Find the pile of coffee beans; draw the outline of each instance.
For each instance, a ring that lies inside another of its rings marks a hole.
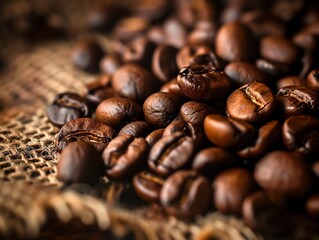
[[[48,116],[52,123],[61,128],[57,136],[58,148],[62,151],[58,164],[58,178],[67,184],[81,182],[95,185],[103,175],[113,181],[127,181],[133,184],[137,194],[146,201],[160,205],[167,213],[183,219],[190,219],[201,214],[217,210],[225,214],[242,216],[246,224],[261,231],[271,226],[274,232],[285,226],[289,229],[291,220],[298,216],[315,221],[319,219],[319,7],[314,1],[216,1],[174,1],[154,0],[128,8],[117,6],[104,6],[90,13],[88,22],[91,29],[108,33],[112,40],[111,50],[105,51],[96,40],[84,40],[76,45],[72,54],[73,63],[85,71],[102,72],[97,80],[87,85],[86,95],[67,92],[58,95],[48,109]]]

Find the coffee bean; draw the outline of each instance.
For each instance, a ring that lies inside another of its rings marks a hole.
[[[151,127],[147,122],[141,121],[136,121],[129,123],[122,128],[118,134],[118,136],[125,135],[130,135],[136,138],[139,137],[146,137],[151,131]]]
[[[180,114],[183,119],[188,123],[190,123],[196,125],[203,125],[205,117],[210,114],[218,114],[219,110],[207,104],[194,101],[189,101],[182,105],[180,110]]]
[[[110,98],[105,100],[99,104],[96,110],[96,119],[100,122],[104,123],[111,126],[115,128],[119,128],[130,122],[138,120],[142,118],[142,110],[140,106],[132,100],[118,97],[113,97],[115,98]]]
[[[248,170],[237,168],[233,168],[235,169],[230,169],[218,174],[212,183],[213,193],[213,200],[215,208],[225,214],[235,214],[239,215],[241,213],[242,205],[244,200],[250,193],[254,191],[256,187],[255,182],[252,176]]]
[[[185,27],[178,19],[174,18],[170,18],[166,20],[163,25],[163,30],[165,37],[165,43],[169,45],[173,46],[177,48],[182,48],[180,47],[184,46],[186,40],[187,30]]]
[[[64,147],[71,142],[76,141],[86,142],[90,143],[96,147],[100,151],[102,151],[110,141],[114,138],[116,133],[110,126],[97,122],[90,118],[78,118],[68,122],[62,127],[57,135],[57,139],[58,147],[61,151]]]
[[[202,214],[206,212],[210,205],[210,188],[208,180],[194,171],[186,170],[182,171],[179,171],[170,176],[164,183],[160,195],[161,204],[163,205],[166,211],[173,215],[180,217],[193,217],[198,214]]]
[[[217,59],[217,56],[215,57],[215,54],[213,53],[211,48],[206,46],[184,46],[184,47],[180,49],[176,56],[176,62],[179,69],[192,65],[209,65],[211,64],[200,63],[196,64],[196,62],[194,59],[200,56],[209,55],[212,53],[212,61],[210,61],[216,63],[217,66],[218,64],[215,59],[216,58]],[[213,63],[211,65],[214,67]]]
[[[103,56],[104,56],[104,52],[100,45],[95,41],[90,39],[86,40],[84,40],[78,43],[73,49],[71,57],[74,64],[76,66],[84,70],[85,71],[92,72],[94,73],[99,71],[99,63]]]
[[[254,60],[256,56],[257,52],[257,41],[253,33],[249,28],[242,24],[238,22],[229,22],[231,23],[224,24],[218,31],[216,35],[215,42],[216,52],[218,56],[225,60],[230,62],[233,61],[247,61],[249,62]]]
[[[134,64],[125,64],[116,71],[113,76],[112,81],[112,85],[115,91],[121,96],[130,99],[134,101],[141,102],[145,100],[148,96],[157,90],[157,82],[153,76],[151,75],[149,71],[142,67],[138,65]]]
[[[175,78],[170,81],[162,85],[160,92],[166,92],[176,96],[181,100],[184,100],[186,97],[182,92],[179,87],[177,83],[177,79]]]
[[[299,152],[304,154],[308,154],[312,155],[317,156],[319,155],[319,148],[318,150],[319,142],[319,120],[315,117],[304,115],[297,116],[293,116],[286,120],[283,125],[282,134],[283,140],[285,145],[287,149]]]
[[[216,55],[213,51],[211,51],[207,53],[198,54],[193,56],[193,58],[191,58],[189,64],[190,66],[197,65],[208,65],[213,67],[217,69],[218,70],[222,70],[224,67],[224,63],[221,58]]]
[[[235,166],[236,162],[235,157],[229,152],[222,148],[214,147],[209,147],[211,148],[206,148],[198,152],[195,156],[193,160],[192,167],[192,169],[197,171],[209,177],[215,176],[216,174],[225,170],[231,167]]]
[[[302,86],[303,84],[303,79],[297,76],[286,76],[288,77],[281,78],[281,79],[277,81],[276,86],[277,91],[278,91],[282,88],[289,86]]]
[[[234,118],[244,120],[250,122],[261,122],[266,120],[270,118],[272,114],[275,109],[275,99],[271,91],[268,86],[262,83],[257,82],[253,82],[245,85],[236,90],[228,97],[227,102],[227,110],[229,115]]]
[[[155,172],[161,176],[167,176],[176,171],[187,166],[190,162],[191,158],[193,155],[195,150],[195,146],[194,141],[191,137],[187,136],[181,132],[177,132],[170,135],[164,136],[154,144],[150,151],[148,160],[148,164],[151,170]]]
[[[308,75],[306,79],[306,83],[307,87],[314,91],[319,92],[319,72],[318,70],[315,70],[311,71]]]
[[[165,45],[159,45],[155,50],[153,55],[152,62],[152,70],[155,76],[159,78],[160,80],[164,82],[168,82],[170,80],[178,74],[178,70],[175,59],[178,51],[178,49],[174,47]]]
[[[210,21],[203,20],[198,22],[197,22],[195,26],[193,31],[188,35],[187,40],[188,45],[192,46],[196,46],[203,45],[212,46],[214,43],[216,32],[216,24],[215,24]]]
[[[319,219],[319,194],[316,194],[307,199],[305,206],[306,211],[309,216],[315,219]]]
[[[61,127],[66,123],[74,119],[84,117],[88,117],[91,113],[90,105],[86,99],[75,93],[68,92],[64,93],[58,94],[53,102],[47,109],[47,114],[50,121],[56,126]]]
[[[293,153],[280,150],[269,153],[262,158],[257,164],[254,172],[254,176],[258,184],[263,188],[268,191],[279,193],[291,197],[297,197],[297,198],[305,196],[311,188],[312,184],[312,177],[311,170],[307,163],[305,158],[300,153]]]
[[[99,153],[91,144],[83,142],[71,142],[62,152],[57,166],[58,174],[58,179],[63,182],[67,184],[80,183],[86,183],[92,185],[96,184],[101,176],[103,176],[103,162]]]
[[[257,67],[250,63],[244,62],[233,62],[229,64],[225,67],[225,72],[229,77],[233,86],[235,87],[239,87],[248,83],[254,82],[254,81],[263,83],[267,83],[267,78],[266,74],[257,68]]]
[[[108,74],[112,74],[121,66],[123,62],[122,61],[121,56],[115,53],[113,54],[105,55],[101,60],[99,65],[100,67],[101,72]]]
[[[247,145],[255,135],[255,128],[250,124],[244,121],[230,118],[224,117],[220,115],[208,115],[204,121],[204,130],[208,139],[217,146],[224,148],[241,148]]]
[[[106,175],[114,179],[121,180],[127,179],[133,176],[137,172],[142,169],[146,161],[148,152],[148,145],[146,141],[142,138],[135,138],[130,135],[122,135],[113,139],[108,145],[103,152],[102,158],[103,158],[106,170]]]
[[[146,99],[143,105],[143,109],[145,120],[152,125],[160,128],[163,127],[167,126],[176,116],[179,110],[179,106],[178,99],[177,97],[171,94],[162,92],[158,92],[151,95]]]
[[[122,19],[116,23],[114,30],[114,36],[118,39],[125,40],[129,40],[145,32],[149,25],[149,23],[146,19],[139,17],[128,17]]]
[[[309,111],[307,104],[301,102],[297,99],[291,96],[277,95],[276,98],[276,104],[277,114],[283,118],[284,119],[286,119],[292,116],[299,115],[307,114]]]
[[[140,0],[130,6],[134,15],[137,16],[147,19],[150,21],[159,21],[163,19],[167,14],[169,11],[171,6],[170,6],[169,2],[160,0],[150,0],[152,1],[146,0]]]
[[[142,171],[134,176],[133,180],[133,184],[134,188],[139,196],[143,199],[150,202],[159,202],[160,200],[160,194],[162,187],[164,183],[164,179],[151,173],[146,171]]]
[[[203,101],[220,100],[226,97],[231,86],[230,80],[228,76],[222,71],[217,70],[213,67],[205,65],[197,65],[195,66],[191,66],[181,69],[177,77],[177,83],[183,93],[184,94],[194,100],[199,101]]]
[[[317,50],[319,46],[318,43],[319,37],[306,31],[301,30],[301,31],[295,34],[292,39],[293,43],[300,48],[311,51],[313,50]]]
[[[256,61],[256,65],[259,69],[267,74],[272,77],[277,78],[284,76],[289,70],[289,65],[272,61],[271,61],[264,59],[259,59]]]
[[[148,135],[147,136],[145,139],[150,147],[151,147],[160,139],[161,139],[162,136],[164,131],[164,128],[159,129],[155,130]]]

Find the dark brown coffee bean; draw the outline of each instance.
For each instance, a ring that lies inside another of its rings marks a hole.
[[[122,128],[118,134],[118,136],[125,135],[130,135],[136,138],[139,137],[146,137],[151,131],[151,127],[147,122],[141,121],[136,121],[129,123]]]
[[[245,146],[254,138],[255,134],[255,128],[250,124],[244,121],[230,118],[224,117],[220,115],[208,115],[204,121],[204,130],[207,137],[212,143],[220,147],[225,148],[240,148]]]
[[[188,123],[196,125],[203,125],[205,117],[210,114],[217,114],[219,113],[218,109],[214,108],[211,106],[207,104],[194,101],[189,101],[182,105],[180,112],[181,117]]]
[[[307,77],[306,82],[307,87],[313,90],[314,91],[319,92],[319,70],[314,70],[310,72]]]
[[[113,76],[112,81],[112,85],[114,89],[120,96],[131,99],[131,100],[141,102],[145,100],[148,96],[157,90],[158,86],[156,79],[152,76],[148,70],[138,65],[134,64],[125,64],[116,71]]]
[[[254,81],[263,83],[267,83],[267,77],[265,73],[260,70],[254,65],[250,63],[244,62],[232,62],[226,66],[225,71],[224,69],[225,72],[229,77],[234,87],[239,87],[248,83],[254,82]]]
[[[217,28],[215,24],[210,21],[203,20],[198,22],[197,22],[195,26],[193,31],[188,35],[187,40],[187,44],[191,46],[196,46],[202,45],[213,46],[215,38]]]
[[[95,146],[97,150],[102,151],[110,141],[114,138],[116,133],[110,126],[97,122],[90,118],[78,118],[68,122],[62,127],[57,135],[58,146],[60,150],[64,148],[68,143],[75,141],[88,142]]]
[[[123,63],[121,58],[119,55],[114,53],[115,54],[106,55],[101,59],[100,64],[100,68],[101,72],[108,74],[113,74],[122,64]]]
[[[165,43],[169,45],[173,46],[177,48],[182,48],[180,47],[184,46],[186,39],[187,31],[185,27],[178,19],[174,18],[170,18],[166,20],[163,25],[163,30],[165,37]]]
[[[170,80],[178,74],[178,70],[175,59],[176,59],[176,55],[178,51],[178,49],[174,47],[165,45],[159,45],[155,50],[153,55],[152,62],[152,70],[155,76],[164,82],[168,82]]]
[[[154,144],[150,151],[148,160],[148,164],[151,170],[162,176],[167,176],[176,171],[187,166],[189,164],[190,160],[194,153],[195,147],[194,140],[190,137],[180,132],[176,132],[176,133],[163,137]]]
[[[229,168],[235,166],[236,161],[234,156],[229,152],[223,149],[224,148],[213,147],[209,147],[211,148],[206,148],[198,152],[195,156],[193,160],[192,167],[192,169],[197,171],[210,177],[215,176],[216,174]]]
[[[104,52],[100,45],[95,41],[93,40],[83,40],[76,45],[73,50],[72,53],[71,57],[74,64],[76,66],[84,70],[84,71],[93,72],[98,72],[99,70],[99,63],[103,56],[104,56]]]
[[[186,98],[186,97],[182,92],[179,87],[177,83],[177,79],[175,78],[170,81],[162,85],[160,92],[166,92],[172,94],[176,96],[181,100]]]
[[[50,122],[59,127],[61,127],[66,123],[74,119],[84,117],[88,117],[91,113],[90,105],[86,99],[76,93],[66,92],[67,93],[58,94],[53,102],[47,109],[47,114]]]
[[[160,200],[160,194],[162,187],[164,183],[164,179],[151,173],[146,171],[142,171],[134,176],[133,181],[133,185],[136,192],[141,198],[147,201],[152,202],[159,202]]]
[[[96,184],[101,176],[103,176],[104,169],[103,162],[99,153],[91,144],[83,142],[72,142],[62,151],[57,167],[58,173],[57,178],[61,181],[67,184],[80,183],[86,183],[92,185]]]
[[[146,99],[143,105],[143,109],[145,120],[152,125],[160,128],[163,127],[167,126],[176,116],[178,114],[179,108],[178,98],[175,96],[171,94],[162,92],[158,92],[151,95]]]
[[[183,93],[184,94],[194,100],[199,101],[203,101],[220,100],[226,97],[231,85],[229,77],[222,71],[217,70],[213,67],[205,65],[198,65],[194,66],[191,66],[181,69],[177,77],[177,83]]]
[[[283,125],[282,134],[283,140],[285,145],[287,149],[299,152],[304,154],[308,154],[312,155],[317,156],[319,155],[319,120],[315,117],[304,115],[300,115],[298,116],[293,116],[286,120]]]
[[[315,219],[319,219],[319,194],[316,194],[312,196],[306,201],[305,207],[307,214],[311,217]]]
[[[213,201],[215,208],[225,214],[241,214],[242,205],[244,200],[249,194],[255,190],[256,186],[255,182],[251,174],[245,169],[236,168],[227,170],[217,175],[212,184],[213,192]]]
[[[124,18],[117,22],[116,26],[115,24],[114,34],[116,38],[124,40],[129,40],[143,33],[148,29],[149,23],[146,19],[139,17],[126,17],[128,18]]]
[[[274,151],[269,153],[260,160],[255,167],[254,176],[259,185],[266,190],[269,191],[282,194],[291,197],[302,197],[309,192],[312,186],[312,177],[311,170],[307,163],[305,158],[301,154],[297,153],[292,153],[284,151]]]
[[[227,102],[227,111],[230,116],[234,118],[244,120],[250,122],[261,122],[266,120],[270,118],[275,108],[275,100],[274,96],[268,86],[262,83],[257,82],[253,82],[245,85],[236,90],[228,97]]]
[[[211,51],[207,53],[198,54],[193,56],[193,58],[191,58],[189,64],[190,66],[197,65],[208,65],[213,67],[217,69],[218,70],[222,70],[224,67],[224,63],[221,58],[216,55],[213,51]]]
[[[193,217],[199,214],[204,214],[208,210],[211,201],[210,196],[210,188],[208,180],[194,171],[186,170],[182,170],[177,172],[172,175],[165,181],[161,191],[160,196],[161,203],[164,207],[167,212],[175,216],[180,217]]]
[[[105,100],[99,104],[96,110],[96,119],[100,122],[104,123],[112,127],[117,128],[121,127],[130,122],[138,120],[142,118],[142,110],[140,106],[130,99],[115,97],[111,98]]]
[[[294,44],[300,48],[305,49],[303,50],[308,50],[312,51],[313,50],[317,50],[319,46],[318,44],[319,36],[317,35],[312,34],[306,31],[300,30],[302,31],[300,31],[294,35],[292,40]]]
[[[260,48],[260,53],[263,58],[273,61],[286,64],[292,64],[297,60],[298,54],[298,50],[296,46],[286,38],[279,36],[268,36],[261,39]]]
[[[281,79],[277,81],[276,86],[277,91],[278,91],[282,88],[289,86],[302,86],[303,84],[303,79],[297,76],[285,76],[287,77],[281,78]]]
[[[278,143],[281,136],[281,126],[278,120],[274,120],[272,121],[267,123],[260,127],[258,131],[258,135],[256,139],[248,146],[242,149],[238,152],[237,152],[239,156],[245,159],[253,158],[257,158],[261,157],[265,154],[270,150],[275,147],[277,143]]]
[[[139,0],[130,6],[134,15],[137,16],[147,19],[150,21],[158,21],[164,18],[170,9],[170,6],[168,1],[156,0]]]
[[[180,49],[176,56],[176,62],[179,69],[192,65],[198,65],[197,63],[193,60],[199,56],[208,55],[211,53],[212,53],[212,49],[210,47],[204,46],[192,46],[194,47],[188,46],[184,46],[184,47]],[[199,65],[210,65],[211,64],[207,64],[199,63]],[[215,58],[215,54],[214,53],[212,57],[213,59]],[[211,62],[215,62],[215,60],[214,60]],[[217,60],[217,55],[216,58]]]
[[[291,96],[277,95],[276,98],[276,104],[277,114],[283,117],[283,119],[286,119],[292,116],[307,114],[309,111],[307,104],[301,102],[297,99]]]
[[[246,26],[238,22],[232,22],[223,25],[218,31],[216,37],[215,42],[216,52],[218,56],[225,60],[230,62],[233,61],[252,61],[255,59],[257,52],[257,42],[255,37],[252,31]]]
[[[131,177],[144,166],[147,158],[148,150],[148,145],[146,141],[142,138],[135,138],[130,135],[122,135],[113,139],[108,145],[103,152],[102,158],[103,158],[106,170],[106,175],[114,179],[120,180],[127,179]]]
[[[262,71],[269,75],[269,76],[277,78],[284,76],[289,70],[289,65],[272,61],[271,61],[264,59],[258,59],[256,62],[256,66]]]
[[[151,147],[160,139],[161,139],[162,136],[164,131],[164,128],[159,129],[155,130],[154,131],[147,135],[145,139],[150,147]]]

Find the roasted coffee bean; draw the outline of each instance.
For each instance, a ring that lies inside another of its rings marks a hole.
[[[139,17],[128,17],[122,19],[116,23],[114,30],[114,35],[117,39],[124,40],[129,40],[143,33],[148,29],[149,23],[146,19]]]
[[[308,193],[312,186],[312,181],[313,181],[310,167],[308,165],[304,156],[299,153],[294,153],[280,150],[269,153],[260,160],[255,167],[254,176],[258,184],[265,190],[286,195],[286,196],[299,198],[304,196]]]
[[[225,71],[224,69],[225,72],[229,77],[233,86],[236,87],[240,87],[243,85],[256,81],[256,82],[267,83],[267,77],[265,73],[260,70],[254,65],[250,63],[244,62],[232,62],[226,66]]]
[[[96,110],[96,119],[100,122],[104,123],[112,127],[117,128],[121,127],[130,122],[138,120],[142,118],[142,110],[140,106],[132,100],[118,97],[113,97],[115,98],[110,98],[105,100],[99,104]]]
[[[123,63],[121,57],[117,54],[115,53],[113,54],[106,55],[101,59],[100,64],[100,68],[101,72],[108,74],[113,74]]]
[[[281,79],[277,81],[276,86],[278,92],[281,88],[283,88],[289,86],[302,86],[303,84],[303,79],[297,76],[286,76],[288,77],[281,78]]]
[[[307,104],[301,102],[297,99],[291,96],[277,95],[276,98],[276,102],[277,114],[283,117],[283,119],[286,119],[292,116],[299,115],[307,114],[309,111]]]
[[[182,105],[180,109],[180,114],[183,119],[188,123],[196,125],[203,125],[205,117],[210,114],[217,114],[219,113],[218,109],[211,106],[207,104],[194,101],[189,101]]]
[[[152,1],[146,0],[142,0],[138,1],[130,7],[132,7],[132,11],[134,15],[144,18],[148,19],[150,21],[159,21],[165,17],[170,9],[170,6],[167,1],[157,0],[150,0]]]
[[[177,172],[172,175],[164,182],[160,195],[161,204],[162,204],[167,212],[175,216],[188,218],[194,217],[199,214],[204,214],[209,208],[211,200],[210,197],[210,188],[208,180],[204,177],[200,175],[195,171],[187,170],[182,170]]]
[[[254,141],[248,146],[244,148],[237,152],[239,156],[245,159],[253,158],[257,158],[261,157],[268,152],[277,145],[281,136],[281,125],[278,120],[273,120],[261,126],[258,131],[258,135]]]
[[[253,82],[245,85],[236,90],[228,97],[227,102],[227,111],[230,116],[234,118],[244,120],[250,122],[261,122],[266,120],[270,118],[275,108],[275,100],[274,96],[268,86],[262,83],[257,82]]]
[[[144,101],[147,97],[156,91],[158,87],[158,84],[156,80],[147,69],[135,64],[125,64],[116,71],[113,76],[112,81],[112,85],[115,91],[121,96],[130,99],[134,101],[140,102]]]
[[[184,95],[185,95],[196,101],[203,101],[220,100],[226,97],[231,86],[231,83],[229,78],[223,71],[217,70],[213,67],[205,65],[197,65],[195,66],[191,66],[185,67],[181,69],[177,77],[177,83]]]
[[[142,138],[135,138],[130,135],[122,135],[113,139],[108,145],[103,152],[102,157],[104,161],[107,176],[118,180],[122,180],[130,178],[137,172],[142,169],[146,162],[148,151],[148,145],[146,141]]]
[[[300,115],[298,116],[293,116],[286,120],[283,125],[282,134],[283,140],[285,145],[287,149],[299,152],[304,154],[308,154],[312,155],[317,156],[319,155],[319,120],[315,117],[304,115]]]
[[[255,182],[252,176],[248,170],[237,168],[233,168],[235,169],[230,169],[218,174],[212,183],[213,195],[213,202],[216,209],[225,214],[235,214],[239,215],[241,212],[243,202],[246,197],[255,190],[256,186]]]
[[[110,141],[114,138],[116,133],[110,126],[97,122],[90,118],[78,118],[68,122],[62,127],[57,135],[58,146],[60,150],[64,148],[68,143],[75,141],[88,142],[95,146],[97,150],[102,151]]]
[[[165,43],[169,45],[173,46],[177,48],[182,48],[180,47],[184,46],[186,39],[187,31],[185,27],[178,19],[174,18],[170,18],[166,20],[163,25],[163,30],[165,37]]]
[[[215,60],[215,54],[213,53],[211,48],[206,46],[192,46],[194,47],[188,46],[184,46],[184,47],[180,49],[176,56],[176,62],[179,69],[192,65],[212,65],[212,67],[216,67],[218,69],[220,68],[219,64],[220,63]],[[208,63],[214,63],[214,64],[208,64],[202,63],[196,64],[195,58],[200,57],[198,56],[210,55],[212,52],[212,59],[207,62]],[[216,63],[219,66],[215,66],[215,64]],[[217,55],[216,58],[217,60]]]
[[[143,105],[143,109],[145,120],[152,125],[160,128],[163,127],[167,126],[176,116],[178,114],[179,108],[178,98],[175,96],[171,94],[163,92],[159,92],[151,95],[146,99]]]
[[[307,77],[306,82],[307,87],[313,90],[314,91],[319,92],[319,70],[314,70],[310,72]]]
[[[95,41],[90,39],[88,40],[84,40],[78,43],[73,49],[71,57],[74,64],[76,66],[84,70],[84,71],[93,72],[98,72],[99,70],[99,63],[103,56],[104,56],[104,52],[100,45]]]
[[[178,49],[174,47],[166,45],[159,45],[155,50],[152,59],[152,70],[155,76],[159,79],[164,82],[168,82],[170,80],[178,74],[178,70],[175,59],[176,59],[176,55],[178,51]]]
[[[310,113],[314,113],[315,115],[318,111],[319,107],[319,94],[316,92],[309,89],[305,87],[299,86],[288,86],[279,90],[277,94],[282,95],[286,97],[292,97],[296,99],[300,104],[306,104],[308,108]]]
[[[214,43],[217,28],[215,24],[210,21],[203,20],[198,22],[197,22],[195,26],[193,31],[188,35],[187,40],[187,44],[191,46],[197,46],[201,45],[212,46]]]
[[[261,39],[260,48],[260,53],[263,58],[273,61],[285,64],[292,64],[297,60],[298,56],[298,50],[296,46],[290,41],[284,37],[278,36],[268,36]]]
[[[305,49],[303,50],[308,50],[312,51],[313,50],[317,50],[319,45],[318,44],[319,36],[317,35],[312,34],[308,32],[301,30],[301,31],[295,34],[292,39],[293,43],[300,48]]]
[[[254,138],[255,134],[255,128],[250,124],[244,121],[230,118],[219,115],[208,115],[204,121],[204,130],[208,139],[214,144],[220,147],[225,148],[240,148],[244,147]]]
[[[146,137],[151,131],[151,127],[147,122],[141,121],[136,121],[129,123],[122,128],[118,134],[118,136],[125,135],[130,135],[136,138],[139,137]]]
[[[159,129],[155,130],[154,131],[147,135],[145,139],[150,147],[151,147],[160,139],[161,139],[162,136],[164,131],[164,128]]]
[[[99,153],[91,144],[83,142],[72,142],[62,151],[57,167],[58,173],[57,178],[61,181],[67,184],[80,183],[86,183],[92,185],[96,184],[101,176],[104,174],[104,169],[103,162]]]
[[[61,127],[66,123],[74,119],[84,117],[88,117],[91,113],[90,105],[86,99],[75,93],[68,92],[64,93],[58,94],[53,102],[47,109],[47,114],[50,121],[55,125]]]
[[[162,85],[160,92],[166,92],[172,94],[176,96],[181,100],[185,99],[186,97],[182,92],[179,87],[177,83],[177,79],[175,78],[170,81]]]
[[[213,67],[217,69],[218,70],[220,70],[224,68],[224,63],[221,58],[216,55],[213,51],[208,52],[210,53],[205,53],[196,55],[190,60],[189,64],[190,66],[197,65],[208,65]]]
[[[177,132],[170,135],[163,137],[154,144],[150,151],[148,160],[148,164],[151,170],[155,172],[161,176],[167,176],[176,171],[187,166],[190,162],[191,158],[195,151],[195,147],[194,140],[190,137],[181,132]]]
[[[164,179],[151,173],[147,171],[142,171],[134,176],[133,180],[133,184],[134,188],[135,189],[137,194],[143,199],[150,202],[159,202],[160,200],[160,194],[162,187],[164,183]]]
[[[258,59],[256,62],[256,66],[261,70],[272,77],[277,78],[284,76],[289,70],[289,65],[272,61],[271,61],[264,59]]]
[[[306,201],[305,207],[307,214],[311,217],[315,219],[319,219],[319,194],[316,194],[312,196]]]
[[[236,160],[234,156],[229,152],[222,148],[214,147],[209,147],[211,148],[206,148],[198,152],[195,156],[193,160],[192,167],[192,169],[197,171],[210,177],[216,175],[216,174],[236,165]]]
[[[215,40],[216,53],[223,59],[230,62],[233,61],[244,61],[249,62],[254,60],[256,56],[257,52],[257,41],[252,31],[248,27],[241,23],[237,22],[231,22],[223,25],[218,31]]]

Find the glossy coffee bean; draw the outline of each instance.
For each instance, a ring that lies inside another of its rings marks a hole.
[[[260,48],[260,53],[263,58],[273,61],[285,64],[290,64],[294,63],[297,59],[298,55],[298,50],[296,46],[286,38],[279,36],[268,36],[261,39]]]
[[[116,71],[113,76],[112,81],[112,85],[115,91],[121,96],[130,99],[134,101],[140,102],[144,101],[147,97],[157,90],[158,83],[148,70],[138,65],[134,64],[125,64]]]
[[[192,157],[195,151],[195,147],[194,140],[190,137],[180,132],[175,133],[170,135],[164,136],[154,144],[150,151],[148,159],[148,165],[152,171],[156,173],[161,176],[167,176],[176,171],[180,169],[184,168],[189,164]]]
[[[204,130],[207,137],[212,143],[219,147],[226,148],[240,148],[245,146],[254,138],[255,134],[255,128],[250,124],[244,121],[230,118],[219,115],[208,115],[204,121]]]
[[[164,207],[167,212],[175,216],[188,218],[193,217],[199,214],[204,214],[208,209],[210,205],[210,188],[208,180],[194,171],[186,170],[182,170],[177,172],[172,175],[165,181],[161,191],[160,196],[161,203]]]
[[[113,97],[115,98],[110,98],[105,100],[99,104],[96,110],[96,119],[100,122],[109,125],[114,128],[119,128],[130,122],[138,120],[142,118],[142,110],[140,106],[132,100],[118,97]]]
[[[171,94],[163,92],[159,92],[151,95],[146,99],[143,105],[143,109],[145,120],[152,125],[160,128],[166,126],[175,118],[178,113],[179,109],[179,105],[178,98],[175,96]]]
[[[254,65],[250,63],[244,62],[232,62],[226,66],[224,71],[229,77],[234,87],[239,87],[248,83],[254,82],[254,81],[263,83],[267,83],[267,77],[265,73],[260,70]]]
[[[217,70],[221,70],[223,69],[225,64],[224,63],[221,58],[216,55],[213,51],[209,51],[208,53],[199,53],[192,58],[189,63],[190,66],[197,65],[208,65],[213,67],[217,69]]]
[[[216,52],[218,56],[225,60],[230,62],[233,61],[252,61],[255,59],[257,52],[257,41],[252,31],[245,25],[238,22],[232,22],[225,24],[218,30],[215,41]]]
[[[67,122],[77,118],[85,117],[89,117],[91,113],[90,105],[86,99],[75,93],[68,92],[64,93],[58,94],[53,102],[47,109],[47,114],[50,122],[59,127],[63,126]]]
[[[281,79],[277,81],[276,86],[277,91],[278,91],[282,88],[289,86],[302,86],[303,84],[303,79],[297,76],[285,76],[287,77],[281,78]]]
[[[84,70],[84,71],[93,72],[98,72],[99,70],[99,63],[103,56],[104,56],[104,52],[100,45],[95,41],[93,40],[83,40],[76,45],[73,50],[71,56],[74,65]]]
[[[261,157],[268,152],[277,145],[281,136],[281,125],[278,120],[273,120],[261,126],[258,130],[258,135],[249,145],[237,152],[239,156],[245,159],[253,158],[257,158]]]
[[[189,34],[187,38],[187,44],[191,46],[199,46],[201,45],[212,46],[214,43],[216,32],[216,28],[217,30],[216,24],[215,24],[210,21],[202,20],[203,21],[198,21],[195,26],[193,31],[189,33]]]
[[[219,113],[219,111],[211,106],[207,104],[194,101],[190,101],[183,104],[180,109],[180,114],[183,119],[188,123],[196,125],[202,125],[204,122],[205,117],[210,114],[215,114]]]
[[[289,118],[284,122],[282,132],[283,141],[287,149],[299,152],[304,154],[308,154],[312,155],[317,156],[319,155],[319,148],[318,150],[319,142],[319,120],[315,117],[304,115],[300,115],[298,116],[293,116]]]
[[[182,48],[180,47],[184,46],[186,39],[187,30],[185,27],[178,19],[174,18],[170,18],[166,20],[163,25],[163,30],[166,44],[173,46],[177,48]]]
[[[308,193],[312,186],[312,177],[311,170],[307,163],[305,158],[300,153],[293,153],[280,150],[269,153],[262,158],[257,164],[254,171],[254,176],[258,184],[265,190],[285,195],[291,197],[295,197],[297,198],[305,196]]]
[[[160,92],[166,92],[172,94],[176,96],[181,100],[185,99],[186,97],[182,92],[179,87],[177,83],[177,79],[175,78],[170,81],[162,85]]]
[[[305,206],[306,211],[309,216],[315,219],[319,219],[319,194],[316,194],[307,199]]]
[[[103,150],[108,143],[115,137],[116,132],[109,126],[98,122],[90,118],[78,118],[68,122],[62,127],[57,135],[57,140],[58,148],[61,150],[68,144],[71,142],[78,141],[90,143],[96,147],[99,151]]]
[[[293,43],[300,48],[307,50],[311,50],[309,51],[316,50],[318,47],[318,41],[319,37],[318,36],[305,31],[302,31],[301,29],[301,31],[295,34],[292,39]]]
[[[211,148],[206,148],[198,152],[195,156],[192,163],[192,169],[197,171],[209,177],[215,176],[216,174],[236,165],[236,160],[234,156],[229,152],[222,148],[214,147],[209,147]]]
[[[257,61],[256,59],[256,64],[257,68],[264,72],[270,76],[274,78],[278,78],[284,76],[289,70],[289,65],[287,64],[280,63],[273,61],[272,61],[265,59],[258,59]]]
[[[154,131],[147,135],[145,139],[147,142],[150,148],[159,140],[160,140],[162,136],[165,129],[163,128],[155,130]]]
[[[314,70],[310,72],[307,77],[306,82],[307,87],[313,90],[314,91],[319,92],[319,70]]]
[[[178,70],[175,59],[178,51],[178,49],[174,47],[166,45],[159,45],[155,50],[152,59],[152,70],[155,76],[163,82],[167,82],[177,75],[178,74]]]
[[[307,104],[301,102],[297,99],[291,96],[277,95],[276,98],[276,105],[277,113],[285,119],[286,119],[292,116],[301,115],[307,114],[309,111]]]
[[[119,131],[118,136],[125,135],[130,135],[136,138],[139,137],[146,137],[151,131],[151,127],[147,122],[141,121],[136,121],[129,123],[126,125]]]
[[[275,100],[274,96],[268,86],[262,83],[257,82],[253,82],[245,85],[236,90],[228,97],[227,102],[227,111],[230,116],[234,118],[244,120],[250,122],[261,122],[266,120],[270,118],[275,108]]]
[[[122,135],[113,139],[108,145],[103,152],[102,157],[104,161],[107,176],[118,180],[122,180],[130,178],[136,173],[143,168],[147,158],[148,150],[148,145],[146,141],[142,138],[135,138],[130,135]]]
[[[217,175],[212,184],[213,194],[213,202],[216,209],[225,214],[235,214],[239,215],[241,213],[242,205],[244,200],[249,194],[255,190],[256,186],[253,177],[248,170],[238,168],[234,168],[225,171]]]
[[[205,46],[187,46],[187,45],[182,48],[179,51],[176,56],[176,62],[179,69],[192,65],[201,65],[203,63],[197,64],[194,63],[196,62],[193,60],[199,56],[211,54],[212,50],[210,47],[203,45]],[[207,64],[205,65],[209,65],[211,64]],[[215,55],[216,54],[212,55],[215,56]],[[215,66],[213,65],[212,65],[213,67]]]
[[[142,171],[134,176],[133,180],[133,184],[134,188],[135,189],[137,194],[143,199],[150,202],[159,202],[160,200],[160,194],[162,187],[164,183],[164,179],[151,173],[147,171]]]
[[[101,176],[103,176],[104,169],[103,162],[101,158],[100,154],[91,144],[83,142],[72,142],[63,150],[59,159],[57,167],[58,173],[58,179],[63,182],[67,184],[80,183],[86,183],[92,185],[96,184]]]
[[[213,67],[205,65],[197,65],[182,68],[177,77],[177,83],[184,95],[196,101],[203,101],[220,100],[226,97],[231,86],[230,78],[222,71],[217,70]]]
[[[108,74],[113,74],[123,63],[120,55],[114,53],[114,54],[105,55],[101,60],[99,65],[100,67],[101,72]]]

